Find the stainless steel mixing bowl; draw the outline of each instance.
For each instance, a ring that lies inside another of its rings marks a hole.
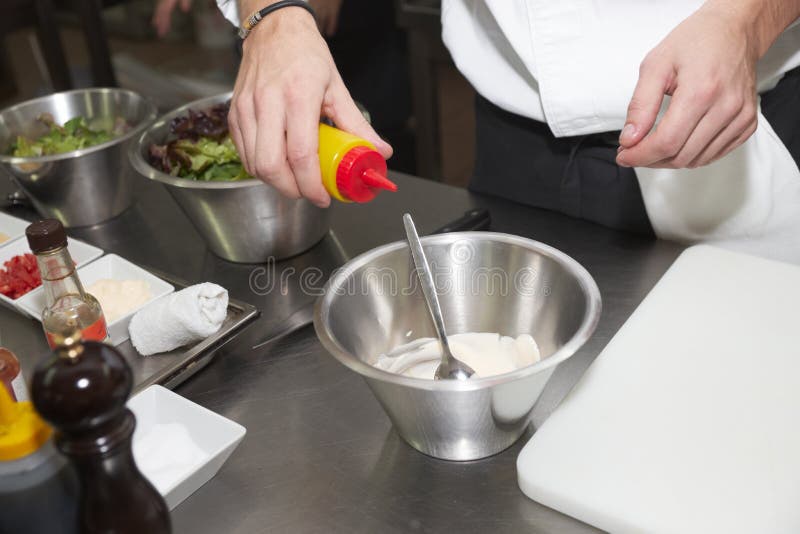
[[[408,377],[383,371],[373,366],[379,355],[418,338],[435,336],[411,262],[407,243],[397,242],[376,248],[350,261],[331,278],[316,305],[314,323],[318,337],[329,352],[342,363],[363,376],[402,438],[418,450],[434,457],[451,460],[473,460],[493,455],[512,445],[525,432],[533,406],[558,363],[568,359],[593,334],[601,312],[601,298],[595,281],[579,263],[552,247],[525,238],[489,232],[463,232],[424,237],[422,243],[434,273],[448,333],[493,332],[511,336],[532,334],[541,349],[541,362],[495,377],[435,381]]]
[[[4,110],[0,114],[0,166],[7,171],[19,188],[25,192],[41,215],[56,218],[69,227],[93,225],[112,218],[126,210],[134,202],[133,189],[134,173],[127,159],[128,144],[156,117],[157,111],[154,105],[134,92],[116,88],[92,88],[63,92],[27,101]],[[18,134],[36,138],[47,132],[47,128],[35,119],[43,112],[49,112],[60,125],[77,116],[84,116],[93,127],[113,128],[116,118],[125,119],[132,129],[108,142],[81,150],[55,155],[32,158],[19,158],[8,155],[10,147]]]
[[[244,263],[261,263],[270,258],[281,259],[296,255],[310,248],[324,237],[329,229],[328,210],[319,208],[304,199],[297,200],[286,198],[275,189],[258,180],[230,182],[201,182],[174,177],[152,167],[148,162],[148,148],[153,143],[162,144],[169,136],[169,125],[173,118],[186,115],[189,109],[205,109],[229,99],[231,94],[224,94],[191,102],[161,117],[141,134],[130,150],[130,162],[143,175],[164,185],[197,229],[213,253],[229,261]]]

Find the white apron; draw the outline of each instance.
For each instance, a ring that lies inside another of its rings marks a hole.
[[[786,148],[765,118],[759,112],[757,132],[741,146],[720,160],[702,168],[677,170],[637,168],[636,172],[649,218],[658,237],[688,243],[705,242],[769,258],[800,264],[800,171]]]

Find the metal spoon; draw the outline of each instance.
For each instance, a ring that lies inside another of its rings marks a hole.
[[[407,238],[428,309],[431,315],[442,349],[441,363],[437,368],[434,376],[435,380],[446,379],[453,379],[464,380],[468,379],[474,374],[474,370],[454,357],[449,346],[440,305],[435,288],[433,277],[412,218],[409,214],[404,214],[403,219]]]

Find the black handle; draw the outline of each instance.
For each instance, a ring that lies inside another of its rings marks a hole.
[[[481,208],[476,208],[467,211],[459,218],[446,224],[433,232],[431,234],[438,234],[452,232],[485,230],[490,227],[491,217],[488,210]]]

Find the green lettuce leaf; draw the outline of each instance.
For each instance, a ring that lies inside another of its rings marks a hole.
[[[63,127],[54,122],[52,116],[48,114],[42,114],[38,120],[49,127],[49,131],[35,140],[30,139],[24,136],[18,136],[16,142],[12,148],[12,155],[19,157],[34,157],[64,153],[82,149],[101,144],[113,139],[112,133],[101,129],[95,130],[89,127],[84,117],[76,117],[67,121]]]
[[[173,149],[183,159],[187,159],[191,164],[188,169],[183,169],[179,175],[184,178],[202,181],[235,181],[253,178],[245,172],[235,146],[230,137],[226,136],[220,142],[204,136],[196,140],[182,139],[175,142]]]

